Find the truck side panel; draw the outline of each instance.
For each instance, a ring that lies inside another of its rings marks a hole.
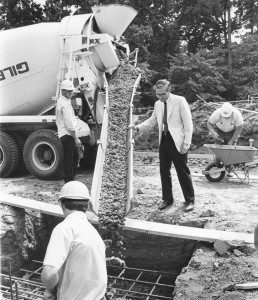
[[[6,45],[1,49],[0,66],[0,115],[38,115],[53,107],[55,103],[52,101],[52,97],[55,93],[56,87],[60,56],[60,48],[58,38],[60,23],[43,23],[24,27],[0,32],[0,41],[1,45]]]

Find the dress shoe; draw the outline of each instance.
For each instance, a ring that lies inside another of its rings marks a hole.
[[[162,205],[159,205],[158,209],[159,207],[159,210],[163,210],[168,207],[172,205],[174,203],[170,203],[168,202],[164,201],[160,204]]]
[[[194,209],[194,203],[190,202],[192,203],[185,204],[184,209],[184,211],[188,212]]]

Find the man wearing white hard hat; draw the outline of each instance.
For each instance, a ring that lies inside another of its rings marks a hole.
[[[56,122],[58,130],[58,136],[60,139],[63,146],[63,155],[64,177],[64,183],[74,180],[76,173],[77,164],[79,160],[79,157],[77,148],[82,147],[82,144],[77,135],[77,122],[72,105],[70,99],[72,96],[75,89],[73,83],[69,80],[65,80],[61,82],[61,94],[57,101],[56,110]]]
[[[229,102],[225,102],[222,106],[214,111],[210,117],[207,124],[207,128],[217,144],[232,145],[236,143],[241,133],[243,126],[243,118],[239,110],[231,105]]]
[[[89,222],[85,213],[88,207],[90,201],[90,197],[88,189],[83,183],[76,181],[70,181],[63,186],[58,200],[59,204],[62,208],[65,219],[53,229],[47,249],[43,264],[43,268],[41,276],[42,282],[46,288],[44,296],[44,300],[52,300],[56,299],[61,300],[65,299],[74,300],[104,300],[107,284],[107,276],[105,250],[106,250],[105,244],[98,232]]]

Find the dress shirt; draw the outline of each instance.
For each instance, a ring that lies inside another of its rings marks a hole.
[[[89,222],[85,213],[79,211],[75,211],[70,214],[60,223],[55,227],[52,233],[43,264],[44,265],[52,266],[59,269],[58,300],[98,300],[103,298],[105,294],[107,283],[107,276],[105,254],[105,244],[97,231]]]
[[[56,108],[56,122],[58,130],[58,137],[60,138],[65,135],[71,135],[69,131],[77,131],[77,121],[70,100],[65,97],[62,95],[58,98]]]

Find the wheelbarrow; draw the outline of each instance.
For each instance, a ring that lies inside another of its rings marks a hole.
[[[229,171],[234,173],[238,179],[243,183],[247,179],[249,184],[249,170],[251,165],[258,164],[258,160],[254,160],[255,155],[258,149],[252,146],[253,140],[250,140],[250,146],[223,145],[211,144],[205,144],[204,146],[210,150],[214,156],[214,161],[207,166],[203,172],[202,172],[209,181],[214,182],[218,182],[222,180]],[[244,178],[242,178],[238,175],[237,170],[240,166],[244,172]]]

